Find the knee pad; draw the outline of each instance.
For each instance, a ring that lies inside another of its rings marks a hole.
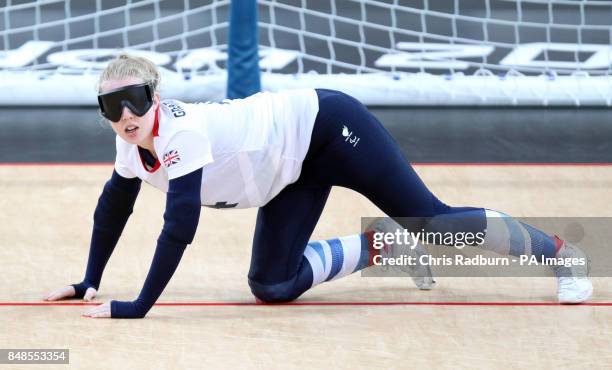
[[[275,284],[261,284],[249,279],[249,285],[254,296],[265,303],[279,303],[290,302],[298,298],[306,289],[301,289],[297,283],[297,275],[288,281]]]

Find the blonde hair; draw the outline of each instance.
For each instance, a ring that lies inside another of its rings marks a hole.
[[[125,53],[120,53],[116,58],[109,62],[107,67],[101,72],[97,88],[99,94],[102,83],[109,80],[120,79],[132,77],[141,79],[144,83],[148,83],[151,87],[153,92],[157,91],[161,79],[161,75],[155,64],[149,60],[145,58]]]

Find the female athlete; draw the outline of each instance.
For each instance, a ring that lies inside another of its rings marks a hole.
[[[227,209],[258,207],[248,282],[255,297],[263,303],[290,302],[317,284],[361,270],[371,264],[374,254],[388,251],[373,248],[373,232],[394,232],[393,220],[378,222],[365,234],[322,241],[309,241],[332,187],[341,186],[359,192],[408,230],[445,232],[461,230],[485,235],[478,246],[505,255],[531,255],[539,257],[586,257],[578,248],[498,212],[481,208],[447,206],[430,192],[401,153],[399,147],[382,125],[360,102],[342,92],[320,89],[289,90],[276,93],[259,93],[247,98],[218,103],[188,104],[175,100],[159,100],[160,74],[153,62],[123,53],[110,63],[100,76],[98,97],[101,113],[110,123],[116,134],[116,161],[111,178],[105,185],[94,213],[94,224],[84,281],[50,292],[45,299],[83,298],[88,302],[97,294],[103,271],[129,217],[143,180],[167,194],[163,225],[151,266],[139,296],[135,301],[113,301],[94,307],[83,315],[88,317],[143,318],[155,303],[176,269],[186,247],[194,238],[202,206]],[[579,303],[588,299],[593,292],[586,264],[553,268],[558,280],[558,300],[562,303]],[[420,265],[412,271],[415,283],[422,289],[430,289],[434,283],[429,267]],[[423,254],[419,246],[410,253]]]

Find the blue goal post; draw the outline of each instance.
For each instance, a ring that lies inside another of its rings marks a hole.
[[[261,87],[259,64],[258,41],[258,25],[257,0],[232,0],[230,8],[230,20],[228,46],[228,52],[227,71],[228,75],[227,82],[227,98],[231,99],[244,98],[260,91]]]

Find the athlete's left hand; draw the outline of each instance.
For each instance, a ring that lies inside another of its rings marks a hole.
[[[110,302],[106,302],[106,303],[96,306],[93,308],[87,311],[82,314],[83,317],[96,318],[111,318],[111,307]]]

